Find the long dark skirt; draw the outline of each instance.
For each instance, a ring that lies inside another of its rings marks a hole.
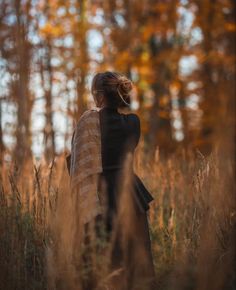
[[[106,185],[100,187],[100,194],[106,196],[107,210],[105,216],[99,216],[96,218],[95,225],[96,237],[98,240],[104,239],[104,228],[105,230],[105,240],[112,243],[110,255],[110,263],[109,267],[112,278],[111,277],[110,290],[155,290],[155,274],[152,255],[147,213],[147,211],[141,211],[137,203],[133,200],[133,207],[131,224],[127,227],[126,222],[126,218],[117,219],[119,210],[118,205],[118,192],[117,188],[118,182],[117,174],[114,172],[109,172],[101,176],[101,184]],[[84,290],[91,290],[96,289],[98,282],[95,274],[91,272],[84,281]],[[84,264],[87,268],[91,262],[91,250],[89,246],[90,240],[90,236],[85,236],[85,243],[87,246],[87,251],[84,255]],[[87,224],[85,230],[87,233],[90,225]],[[101,253],[99,246],[97,251]],[[111,274],[115,272],[115,276]]]

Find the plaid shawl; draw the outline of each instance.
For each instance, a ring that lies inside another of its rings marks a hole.
[[[98,181],[99,175],[102,171],[101,148],[101,137],[99,116],[99,112],[94,108],[83,113],[75,129],[72,141],[70,167],[70,179],[72,192],[76,194],[78,203],[77,205],[79,209],[79,214],[82,224],[84,224],[90,221],[103,211],[99,201],[98,192]]]

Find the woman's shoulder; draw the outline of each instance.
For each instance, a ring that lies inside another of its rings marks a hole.
[[[79,123],[87,122],[89,121],[93,121],[93,117],[95,119],[97,119],[98,115],[98,110],[95,109],[97,108],[91,108],[93,109],[89,109],[83,112],[84,113],[80,116],[78,124]]]
[[[88,117],[92,115],[98,115],[96,114],[100,111],[95,108],[91,108],[93,109],[89,109],[85,111],[84,111],[80,118],[82,121],[82,119],[86,119]]]
[[[140,136],[140,130],[141,132],[140,124],[140,120],[138,115],[134,113],[127,113],[129,114],[124,114],[124,118],[126,119],[126,125],[125,123],[127,132],[130,136],[135,136],[136,144],[138,143]]]
[[[132,126],[140,127],[140,119],[138,115],[134,113],[130,113],[126,114],[122,114],[126,120],[128,124],[130,124]]]
[[[130,120],[134,122],[140,122],[139,116],[137,114],[133,113],[119,113],[126,118],[128,120]]]
[[[74,131],[82,131],[86,129],[93,128],[97,128],[97,127],[99,123],[99,118],[98,111],[95,109],[89,109],[85,111],[84,111],[80,117],[75,127]]]

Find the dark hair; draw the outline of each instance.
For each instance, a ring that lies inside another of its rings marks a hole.
[[[121,107],[128,107],[130,104],[130,93],[132,89],[132,82],[125,76],[119,73],[107,71],[102,73],[97,73],[94,77],[92,81],[91,91],[94,98],[97,103],[101,105],[101,96],[104,96],[107,106],[116,108]]]

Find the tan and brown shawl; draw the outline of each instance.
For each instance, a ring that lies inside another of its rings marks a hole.
[[[91,109],[83,113],[78,122],[74,132],[74,136],[72,141],[71,154],[70,174],[70,178],[72,193],[77,195],[78,206],[80,221],[84,224],[92,220],[103,211],[99,200],[98,191],[98,181],[99,175],[102,171],[101,148],[101,137],[99,115],[98,109]]]

